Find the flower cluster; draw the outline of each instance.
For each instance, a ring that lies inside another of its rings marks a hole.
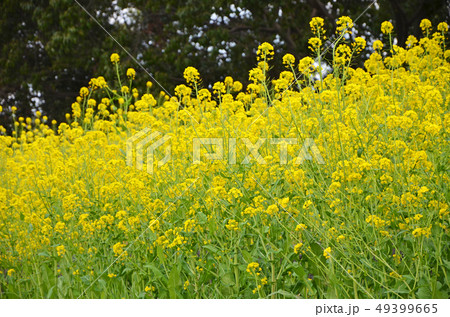
[[[450,52],[446,47],[448,24],[438,23],[436,34],[428,20],[422,21],[423,38],[409,36],[405,48],[391,44],[392,24],[384,21],[380,30],[389,37],[369,42],[374,48],[367,57],[362,53],[367,43],[362,37],[341,36],[329,60],[318,60],[325,32],[322,18],[313,18],[310,24],[313,36],[308,43],[315,55],[297,59],[290,53],[281,58],[286,68],[277,74],[268,74],[275,49],[268,43],[260,44],[254,68],[249,70],[248,85],[229,75],[203,86],[197,68],[187,67],[184,72],[185,84],[179,84],[172,93],[158,91],[150,81],[142,88],[134,86],[139,72],[131,68],[122,70],[117,52],[109,57],[117,74],[126,73],[126,81],[96,77],[86,82],[72,104],[64,122],[50,121],[38,111],[31,117],[20,117],[16,107],[4,105],[0,110],[11,114],[12,134],[0,126],[0,267],[4,269],[0,277],[1,297],[59,297],[118,298],[217,297],[326,297],[333,288],[342,291],[342,296],[383,297],[419,297],[423,280],[444,297],[445,276],[449,237],[448,167],[450,118],[449,86]],[[353,31],[352,19],[341,17],[336,25],[339,36]],[[352,60],[359,53],[364,66],[353,68]],[[332,71],[318,77],[323,61]],[[202,139],[199,153],[194,153],[192,145]],[[168,162],[162,161],[166,154],[171,154]],[[150,163],[154,173],[145,172]]]

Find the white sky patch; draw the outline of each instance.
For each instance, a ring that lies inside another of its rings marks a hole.
[[[208,25],[203,26],[195,26],[194,29],[193,35],[189,35],[188,40],[189,44],[193,46],[196,50],[192,55],[198,55],[198,51],[202,51],[206,50],[211,55],[215,50],[217,54],[216,61],[219,66],[232,61],[229,55],[230,50],[237,45],[236,42],[231,41],[229,42],[223,41],[215,47],[213,46],[204,46],[199,43],[199,39],[206,35],[204,31],[208,29]],[[229,9],[231,12],[227,15],[223,14],[223,8],[212,8],[212,12],[209,19],[208,24],[217,25],[225,24],[226,25],[230,23],[232,19],[239,19],[243,20],[248,19],[252,19],[252,13],[247,9],[239,7],[234,4],[230,4]],[[184,35],[188,34],[187,30],[177,30],[178,35]],[[279,43],[285,44],[284,43],[279,36]]]
[[[278,34],[276,34],[274,40],[273,39],[273,44],[278,45],[283,45],[286,43],[280,38],[282,37]]]
[[[375,1],[374,4],[375,9],[378,10],[379,10],[380,7],[377,1]]]
[[[237,9],[239,15],[241,19],[251,19],[252,17],[252,13],[247,9],[243,9],[239,7]]]
[[[108,19],[109,24],[114,25],[114,24],[118,24],[122,25],[124,24],[129,25],[133,25],[137,23],[140,15],[141,15],[141,11],[137,9],[132,7],[122,8],[117,4],[117,0],[113,0],[111,5],[114,11],[113,11],[112,15]]]
[[[212,24],[220,24],[221,20],[222,22],[222,17],[218,16],[215,12],[213,12],[210,17],[210,19],[209,23]]]
[[[44,102],[42,99],[42,93],[39,91],[34,90],[32,84],[28,83],[27,86],[28,86],[28,90],[31,96],[33,96],[31,99],[32,104],[33,102],[34,107],[33,111],[39,110],[42,111],[40,107],[41,106],[45,103]]]
[[[26,45],[27,48],[33,49],[37,47],[41,48],[39,49],[44,49],[44,46],[41,41],[28,41]]]

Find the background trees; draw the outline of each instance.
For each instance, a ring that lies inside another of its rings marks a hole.
[[[221,0],[200,1],[196,0],[180,0],[157,1],[77,0],[127,50],[168,90],[183,82],[182,74],[185,67],[194,66],[199,69],[205,85],[221,80],[228,74],[245,83],[248,77],[247,72],[255,63],[255,50],[261,42],[267,41],[273,44],[280,58],[275,60],[275,68],[280,67],[281,56],[288,51],[300,58],[308,54],[307,41],[311,35],[308,24],[312,16],[322,16],[327,22],[328,36],[332,35],[336,18],[346,14],[355,20],[362,13],[355,25],[359,35],[364,35],[369,44],[372,37],[380,37],[380,24],[385,20],[392,20],[399,45],[403,45],[408,34],[420,34],[419,24],[421,19],[426,17],[432,21],[435,27],[439,21],[449,21],[450,5],[444,0],[378,0],[364,12],[372,0],[349,0],[335,1],[317,0],[275,1],[235,0],[234,4]],[[73,0],[3,0],[0,4],[0,102],[6,113],[0,114],[0,124],[7,125],[7,110],[14,105],[18,107],[18,115],[27,116],[38,107],[52,119],[62,120],[81,87],[86,85],[93,76],[104,75],[108,80],[113,78],[108,55],[117,51],[122,57],[121,62],[124,67],[135,67],[139,72],[139,67],[99,25]],[[150,78],[141,71],[136,79],[145,82]]]

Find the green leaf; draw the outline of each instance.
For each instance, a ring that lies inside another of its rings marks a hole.
[[[290,292],[283,290],[279,290],[277,291],[272,293],[268,295],[267,294],[267,298],[269,298],[273,295],[279,294],[280,295],[284,296],[286,298],[297,299],[301,298],[300,297]]]
[[[418,291],[417,291],[416,295],[418,299],[428,299],[432,298],[432,294],[431,290],[429,286],[422,286],[424,287],[419,287]]]
[[[204,224],[208,221],[207,217],[204,213],[200,212],[197,215],[198,220],[199,224]]]
[[[163,274],[155,265],[155,264],[152,263],[144,266],[146,268],[150,268],[157,279],[164,280],[162,281],[167,281],[167,279]]]
[[[403,294],[407,294],[411,292],[410,291],[406,285],[402,282],[398,281],[392,292],[391,291],[387,291],[387,293]]]
[[[46,298],[48,299],[52,298],[53,292],[55,288],[55,285],[51,287],[48,292]]]
[[[289,267],[288,265],[287,269],[292,269],[297,276],[301,279],[303,280],[306,276],[306,273],[302,266],[297,263],[296,263],[294,264],[293,264]]]
[[[320,258],[324,257],[323,256],[323,249],[319,244],[315,243],[311,243],[311,249],[314,254]]]
[[[66,298],[68,291],[69,285],[69,281],[65,276],[63,277],[59,277],[57,281],[58,295],[61,298]],[[67,281],[67,282],[64,281],[68,280]]]
[[[247,262],[245,263],[250,263],[254,261],[252,261],[252,257],[251,255],[248,251],[244,250],[241,250],[242,256],[243,254],[244,260]]]
[[[230,271],[231,272],[227,272],[221,276],[221,282],[226,286],[234,286],[235,284],[235,278],[234,274]]]
[[[203,248],[209,251],[213,254],[216,254],[220,251],[217,248],[212,245],[204,245]]]
[[[97,292],[102,292],[100,291],[106,290],[106,286],[107,284],[105,280],[104,279],[100,279],[98,280],[97,280],[94,290]]]
[[[169,295],[171,299],[176,299],[177,297],[177,287],[178,289],[181,285],[181,282],[177,266],[174,266],[171,271],[169,275],[168,287],[169,291]]]
[[[50,257],[51,255],[46,251],[41,251],[43,252],[39,252],[38,255],[39,256],[46,257]]]
[[[161,263],[164,264],[165,262],[165,256],[162,248],[159,244],[157,247],[157,256]]]

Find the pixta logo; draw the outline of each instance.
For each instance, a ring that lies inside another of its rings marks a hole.
[[[248,153],[241,162],[241,164],[249,164],[251,160],[251,156],[259,164],[263,165],[268,164],[259,152],[260,147],[267,141],[271,144],[279,146],[279,163],[284,166],[288,161],[288,145],[294,145],[298,144],[297,138],[269,138],[271,139],[259,138],[254,144],[247,138],[240,139],[247,149]],[[214,152],[203,153],[204,157],[209,160],[224,160],[224,139],[220,138],[193,138],[193,163],[198,165],[201,161],[201,148],[215,148]],[[294,164],[298,165],[303,163],[305,160],[314,161],[318,164],[326,164],[321,154],[319,149],[312,138],[306,138],[298,155],[294,160]],[[228,164],[236,164],[236,138],[228,138]]]
[[[143,170],[144,160],[144,156],[146,156],[146,169],[149,174],[154,174],[155,151],[170,140],[171,136],[163,134],[157,131],[152,132],[150,128],[145,128],[128,139],[126,143],[126,162],[128,166],[133,166],[135,158],[137,170]],[[193,164],[200,164],[202,157],[207,160],[226,160],[229,165],[237,164],[237,138],[193,138],[192,151]],[[279,147],[279,162],[282,166],[288,163],[288,146],[299,144],[297,138],[269,138],[271,139],[259,138],[253,144],[249,138],[243,138],[238,140],[245,146],[245,151],[246,155],[239,164],[249,164],[253,158],[260,165],[268,164],[258,150],[266,143]],[[314,161],[318,164],[326,164],[317,146],[312,138],[306,138],[298,154],[293,163],[298,165],[303,163],[305,160]],[[171,144],[165,145],[165,156],[156,164],[159,168],[171,160]],[[224,145],[226,140],[228,145],[225,155]],[[211,150],[202,151],[202,148]]]
[[[131,136],[126,142],[126,162],[128,166],[133,166],[134,157],[133,152],[137,153],[136,154],[136,168],[139,170],[143,170],[144,156],[144,149],[146,148],[146,158],[147,171],[149,174],[153,174],[154,170],[153,170],[155,150],[161,146],[165,143],[170,140],[171,137],[169,135],[165,135],[155,141],[155,139],[163,134],[157,131],[151,133],[151,128],[146,128]],[[159,167],[167,163],[171,158],[171,147],[169,144],[165,149],[165,155],[163,159],[158,161],[158,167]]]

